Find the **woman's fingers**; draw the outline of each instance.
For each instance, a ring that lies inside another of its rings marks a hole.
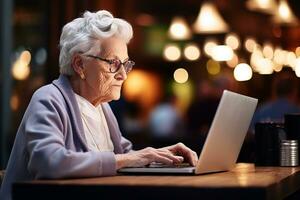
[[[169,151],[157,151],[157,154],[161,156],[165,157],[172,160],[174,164],[175,163],[179,163],[183,162],[184,158],[181,156],[174,155]]]
[[[154,153],[153,156],[153,160],[152,158],[150,163],[149,161],[149,165],[151,162],[157,162],[169,165],[172,165],[173,163],[173,159],[170,158],[164,155],[162,155]]]
[[[172,154],[173,153],[168,150],[160,149],[151,148],[150,146],[150,148],[146,148],[145,150],[151,159],[151,162],[161,162],[165,164],[168,164],[179,163],[183,161],[183,157]]]
[[[127,154],[123,154],[122,156],[116,155],[117,165],[118,163],[117,168],[128,166],[134,167],[143,166],[151,163],[152,162],[158,162],[169,165],[175,164],[183,162],[184,159],[188,160],[191,165],[196,165],[197,160],[197,156],[195,152],[186,147],[181,145],[182,144],[178,144],[169,147],[158,149],[153,148],[149,147],[141,150],[132,152]]]
[[[184,157],[186,157],[190,164],[194,166],[196,166],[198,160],[198,156],[197,156],[196,152],[193,151],[189,148],[183,145],[184,146],[180,146],[181,149],[182,147],[182,151],[184,155]]]
[[[170,147],[169,146],[169,150],[175,154],[183,156],[191,165],[195,166],[197,163],[198,157],[196,153],[197,152],[192,151],[191,149],[187,147],[183,144],[181,143],[179,143],[177,144]]]

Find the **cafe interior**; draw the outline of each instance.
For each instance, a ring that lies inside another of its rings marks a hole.
[[[1,149],[0,153],[1,161],[0,169],[5,169],[18,128],[27,107],[34,92],[42,86],[50,83],[59,76],[59,40],[62,28],[68,22],[80,16],[86,11],[108,10],[116,17],[123,18],[132,25],[134,34],[128,46],[129,57],[136,64],[124,83],[120,100],[109,102],[117,119],[122,135],[131,141],[134,149],[141,149],[149,146],[160,147],[180,142],[191,148],[199,155],[217,109],[223,90],[228,90],[259,99],[256,112],[261,107],[278,99],[278,85],[287,79],[293,81],[293,85],[285,84],[281,89],[285,91],[293,87],[297,92],[292,101],[296,109],[284,114],[297,113],[300,109],[300,90],[299,86],[300,74],[300,1],[294,0],[150,0],[13,0],[1,0],[0,5],[1,14],[0,69],[1,112],[0,121]],[[249,128],[237,162],[252,163],[258,160],[255,143],[257,130],[254,123],[263,121],[252,121]],[[271,115],[261,120],[271,123],[284,123],[284,115],[273,119]]]

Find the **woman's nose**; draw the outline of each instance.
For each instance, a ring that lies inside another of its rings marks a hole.
[[[116,77],[118,80],[126,80],[127,78],[127,73],[126,73],[124,65],[122,64],[120,68],[117,72]]]

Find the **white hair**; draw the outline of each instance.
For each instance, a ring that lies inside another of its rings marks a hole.
[[[68,23],[63,27],[62,32],[60,39],[60,52],[59,59],[60,73],[67,75],[73,75],[74,73],[73,69],[71,66],[71,62],[73,54],[77,52],[84,52],[84,53],[95,50],[96,44],[99,51],[101,41],[114,36],[123,39],[127,44],[133,36],[132,26],[126,21],[122,19],[118,18],[114,18],[112,14],[105,10],[101,10],[94,13],[87,11],[84,13],[82,17],[77,18],[72,21]]]

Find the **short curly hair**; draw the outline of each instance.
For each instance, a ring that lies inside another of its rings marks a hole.
[[[126,21],[122,19],[118,18],[114,18],[112,14],[105,10],[101,10],[94,13],[87,11],[83,15],[83,16],[75,19],[64,26],[60,38],[60,45],[59,65],[61,74],[69,75],[73,75],[74,72],[71,66],[71,60],[74,53],[79,52],[86,52],[94,50],[96,43],[99,46],[104,39],[111,37],[118,37],[122,39],[127,43],[132,39],[133,33],[132,26]]]

